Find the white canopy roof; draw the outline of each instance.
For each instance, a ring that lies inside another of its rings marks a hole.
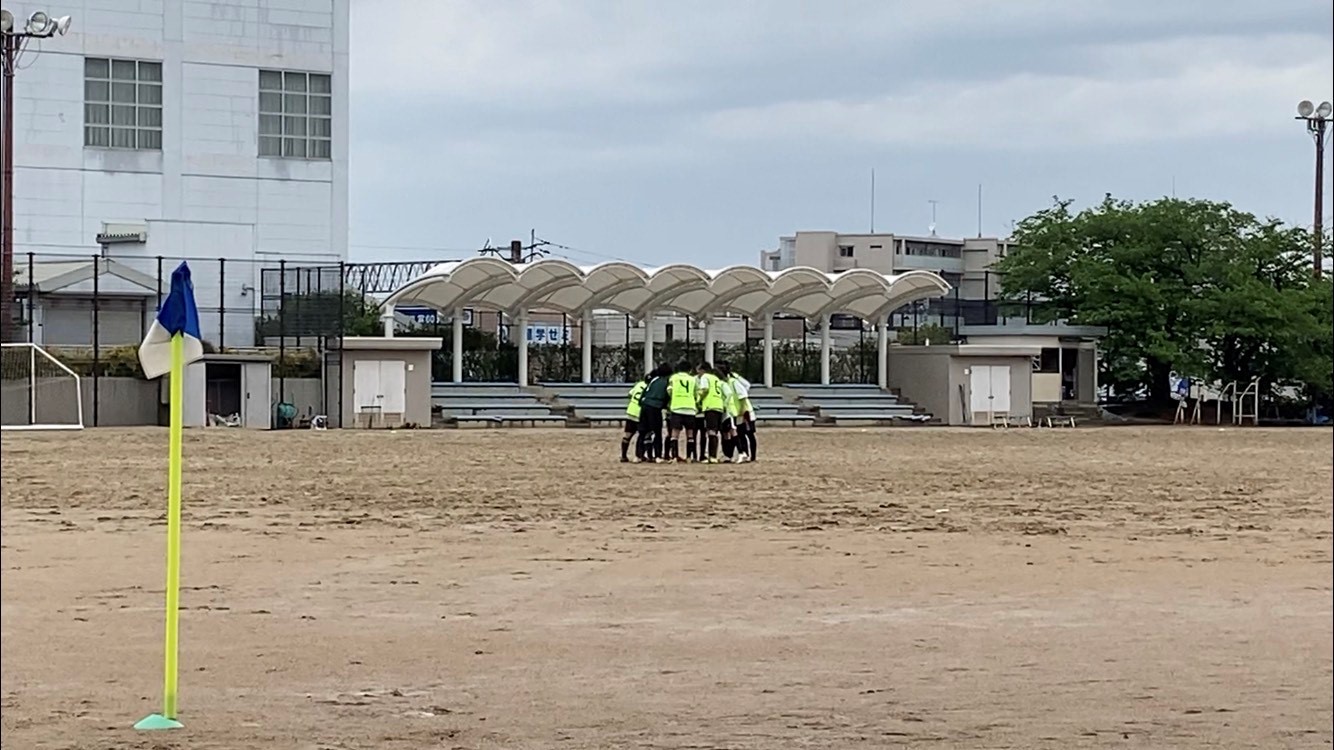
[[[815,320],[832,313],[849,313],[864,319],[876,319],[909,302],[945,295],[951,287],[934,272],[915,270],[891,276],[864,269],[855,269],[833,274],[802,266],[771,273],[751,266],[732,266],[719,270],[706,270],[680,263],[647,270],[622,261],[582,267],[560,259],[542,259],[523,265],[483,256],[437,265],[392,293],[384,305],[422,305],[448,313],[463,307],[494,309],[516,315],[521,310],[541,309],[577,315],[588,309],[612,309],[640,318],[653,311],[672,311],[700,319],[727,313],[758,317],[773,313],[791,313]]]

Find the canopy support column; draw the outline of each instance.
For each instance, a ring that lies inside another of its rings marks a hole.
[[[876,323],[877,329],[878,346],[877,350],[878,358],[878,387],[883,390],[888,388],[888,328],[886,316],[882,316]]]
[[[831,319],[830,315],[826,314],[822,316],[820,323],[821,327],[821,365],[820,376],[822,385],[829,385],[831,378],[831,345],[830,325]]]
[[[593,312],[591,308],[583,311],[580,331],[581,353],[581,380],[584,384],[592,383],[592,342]]]
[[[704,361],[711,364],[714,362],[715,350],[715,332],[713,322],[713,317],[705,318],[704,325]]]
[[[464,331],[464,309],[460,307],[454,310],[452,324],[452,382],[457,383],[463,383]]]
[[[520,310],[516,316],[514,329],[518,338],[518,363],[517,382],[520,387],[528,387],[528,343],[526,334],[528,323],[528,315],[526,310]]]
[[[395,323],[393,306],[386,306],[381,314],[381,321],[383,328],[383,336],[389,338],[394,336]]]
[[[773,333],[773,313],[766,313],[763,322],[763,378],[765,387],[773,387],[774,383],[773,368],[773,353],[774,348]]]
[[[652,311],[645,313],[643,320],[644,328],[644,372],[648,372],[654,369],[654,329],[655,315]]]

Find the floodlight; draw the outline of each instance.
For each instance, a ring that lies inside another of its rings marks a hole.
[[[1320,104],[1316,110],[1317,115],[1323,119],[1329,118],[1334,112],[1334,104],[1328,101],[1325,101]]]
[[[0,9],[0,33],[8,34],[12,31],[14,20],[12,13],[6,9]]]
[[[26,27],[26,32],[31,35],[36,36],[45,36],[51,23],[49,15],[43,11],[35,11],[28,19]]]
[[[72,22],[72,17],[67,15],[54,19],[54,33],[60,35],[65,35],[68,31]]]
[[[1308,100],[1302,100],[1297,107],[1298,115],[1303,118],[1311,116],[1315,109],[1314,104]]]

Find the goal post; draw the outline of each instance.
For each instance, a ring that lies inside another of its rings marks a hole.
[[[29,343],[2,343],[0,347],[0,430],[8,431],[29,430],[75,430],[84,428],[81,379],[74,371],[39,346]]]

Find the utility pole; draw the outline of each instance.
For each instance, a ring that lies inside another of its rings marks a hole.
[[[1324,232],[1323,215],[1324,149],[1328,126],[1334,114],[1334,104],[1328,101],[1321,102],[1318,107],[1308,100],[1303,100],[1298,105],[1298,114],[1297,119],[1305,121],[1308,132],[1315,142],[1316,155],[1313,229],[1313,273],[1316,279],[1322,278],[1323,268],[1323,236]]]
[[[3,117],[1,126],[3,142],[0,152],[3,163],[0,168],[0,200],[3,204],[0,233],[0,342],[14,341],[13,291],[14,269],[13,225],[13,128],[14,78],[19,58],[31,39],[44,39],[67,33],[71,22],[71,16],[55,18],[43,11],[34,11],[20,30],[18,22],[9,10],[3,9],[0,14],[0,84],[3,88],[0,98],[3,102]]]

